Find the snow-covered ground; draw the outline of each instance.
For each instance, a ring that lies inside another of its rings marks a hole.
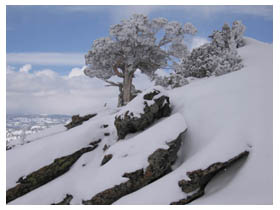
[[[6,118],[7,118],[6,123],[6,148],[13,148],[20,145],[31,142],[50,135],[53,135],[66,130],[63,124],[65,124],[69,121],[71,117],[67,115],[62,115],[30,114],[8,114]]]
[[[174,105],[174,112],[179,112],[183,114],[188,126],[188,131],[185,140],[181,157],[183,164],[173,172],[144,188],[119,200],[115,204],[168,204],[186,196],[177,185],[177,180],[186,179],[186,171],[205,168],[212,163],[219,161],[224,161],[245,150],[250,150],[249,158],[239,170],[233,170],[229,173],[224,175],[223,179],[212,183],[206,188],[206,195],[191,204],[272,204],[272,197],[273,181],[272,174],[273,158],[272,151],[273,135],[272,90],[272,45],[263,43],[247,38],[245,47],[239,49],[239,53],[243,57],[245,66],[242,70],[222,76],[194,82],[184,87],[175,89],[169,92],[170,98]]]
[[[82,200],[86,200],[101,191],[127,180],[120,175],[125,172],[129,172],[146,166],[145,157],[158,147],[164,147],[163,143],[173,138],[175,134],[185,129],[187,124],[188,130],[185,136],[174,171],[141,189],[118,200],[115,204],[166,204],[186,197],[177,184],[180,179],[187,179],[186,172],[207,167],[211,164],[218,161],[225,161],[245,150],[250,150],[250,155],[246,161],[238,164],[213,180],[206,188],[206,195],[191,204],[272,204],[272,191],[273,187],[272,168],[272,46],[246,37],[246,46],[238,50],[244,61],[245,66],[242,70],[218,77],[212,77],[208,79],[197,80],[183,87],[168,91],[173,110],[170,117],[155,124],[144,132],[128,136],[125,140],[116,142],[117,136],[113,123],[116,110],[106,110],[83,124],[68,131],[58,133],[21,146],[7,152],[7,189],[15,186],[17,179],[52,162],[55,158],[70,154],[96,140],[102,137],[102,141],[97,149],[82,156],[67,173],[19,198],[9,204],[48,204],[61,201],[67,193],[74,195],[71,204],[81,204]],[[103,158],[108,153],[113,154],[113,159],[103,166],[99,166]],[[139,140],[153,141],[154,138],[157,144],[150,144],[149,150],[140,150],[147,145]],[[102,149],[105,144],[112,146],[104,152]],[[107,128],[102,127],[103,124],[109,124]],[[110,133],[109,137],[103,134]]]

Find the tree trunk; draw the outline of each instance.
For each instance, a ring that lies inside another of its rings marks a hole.
[[[120,107],[124,105],[123,100],[123,85],[119,85],[119,92],[120,92],[118,96],[118,105],[116,106]]]
[[[127,69],[124,73],[123,86],[123,105],[125,105],[132,99],[131,95],[132,85],[133,73],[135,72],[131,71],[127,71]]]

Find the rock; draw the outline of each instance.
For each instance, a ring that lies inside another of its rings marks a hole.
[[[73,198],[74,197],[70,194],[66,194],[65,198],[60,202],[51,204],[52,205],[70,205],[70,203]]]
[[[123,177],[130,179],[123,183],[116,185],[113,187],[99,193],[92,197],[90,200],[84,201],[81,203],[88,205],[97,205],[95,204],[104,205],[108,205],[113,203],[122,197],[135,191],[143,187],[165,175],[171,171],[171,165],[175,162],[177,157],[177,153],[181,145],[183,131],[176,139],[168,143],[169,148],[165,150],[166,149],[159,149],[154,152],[148,157],[148,161],[149,165],[145,170],[143,168],[129,173],[124,173]]]
[[[158,95],[160,92],[160,91],[155,89],[155,90],[151,92],[144,95],[143,98],[146,100],[152,100],[154,96]]]
[[[112,159],[113,155],[111,154],[107,154],[109,155],[105,155],[101,163],[101,166],[105,164]]]
[[[13,147],[14,146],[6,146],[6,151],[11,150]]]
[[[109,147],[106,143],[103,148],[104,153],[110,146]]]
[[[249,151],[245,151],[225,162],[218,162],[211,165],[205,169],[204,170],[200,169],[194,171],[188,172],[187,171],[187,175],[190,179],[189,181],[183,180],[179,181],[178,184],[180,188],[181,186],[182,191],[186,193],[193,193],[190,195],[186,197],[188,198],[182,199],[176,202],[172,202],[171,205],[180,205],[187,204],[200,197],[204,195],[205,191],[204,191],[207,184],[211,181],[214,176],[230,167],[235,163],[240,160],[245,158],[249,155]]]
[[[90,143],[88,144],[94,147],[100,143],[102,139],[99,139]]]
[[[6,201],[7,203],[33,190],[49,182],[63,174],[67,172],[71,167],[83,154],[91,151],[97,148],[98,144],[96,144],[96,145],[92,147],[93,146],[83,148],[69,155],[61,157],[56,159],[49,165],[43,167],[33,172],[25,177],[26,178],[20,177],[17,182],[18,184],[14,187],[7,190],[6,195]]]
[[[142,97],[142,99],[137,101],[141,107],[143,102],[144,107],[139,117],[135,116],[135,113],[131,112],[128,109],[124,114],[116,115],[114,124],[117,130],[118,139],[124,139],[127,134],[142,131],[151,125],[154,121],[163,117],[169,116],[171,112],[170,102],[168,96],[162,94],[161,96],[157,97],[162,91],[155,89],[153,91],[149,92],[144,95],[140,95],[136,97]]]
[[[98,114],[90,114],[86,115],[82,117],[81,117],[78,115],[73,115],[72,117],[72,121],[66,125],[64,126],[68,129],[70,129],[82,124],[85,121],[89,120],[91,118],[96,116]]]
[[[100,127],[102,128],[106,128],[110,125],[107,124],[105,124]]]

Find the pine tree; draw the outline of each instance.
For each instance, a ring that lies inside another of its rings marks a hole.
[[[188,23],[182,26],[179,22],[173,21],[169,22],[166,18],[158,18],[149,20],[147,16],[140,14],[134,14],[131,18],[124,20],[119,24],[113,25],[110,29],[110,35],[111,36],[95,40],[91,48],[85,56],[86,64],[87,66],[84,71],[85,75],[102,79],[110,85],[119,87],[120,93],[119,105],[126,105],[132,98],[132,83],[135,71],[138,69],[143,73],[151,77],[152,78],[157,69],[167,67],[174,58],[181,58],[187,55],[188,53],[187,47],[184,41],[184,37],[188,34],[193,35],[196,33],[196,29],[192,24]],[[120,83],[113,82],[108,79],[115,75],[122,78],[124,82]],[[164,31],[163,36],[160,37],[160,31]]]
[[[209,37],[212,41],[192,50],[192,52],[187,57],[183,58],[179,64],[174,65],[174,69],[177,74],[183,75],[184,78],[191,77],[195,77],[200,78],[209,76],[213,75],[217,76],[234,71],[241,69],[243,67],[241,58],[238,54],[236,48],[246,45],[243,38],[243,34],[245,30],[245,26],[239,21],[235,21],[232,26],[232,29],[228,24],[224,24],[221,31],[214,31]]]

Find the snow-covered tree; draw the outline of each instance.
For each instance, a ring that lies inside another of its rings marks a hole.
[[[232,25],[232,31],[233,37],[235,41],[236,45],[237,48],[242,47],[245,45],[245,41],[244,40],[243,35],[246,29],[246,28],[242,23],[241,21],[234,21]]]
[[[171,89],[183,86],[190,83],[188,81],[186,78],[179,74],[178,74],[173,73],[168,76],[158,76],[156,75],[154,79],[155,83],[155,85],[159,85],[166,88],[171,88]]]
[[[119,24],[113,25],[110,29],[110,36],[108,37],[98,39],[94,41],[91,50],[86,54],[85,58],[87,66],[84,71],[85,75],[92,77],[96,77],[105,81],[110,85],[119,87],[120,93],[119,105],[126,105],[132,98],[133,87],[132,82],[134,76],[134,72],[138,69],[143,73],[151,77],[157,69],[166,67],[170,64],[172,60],[184,57],[188,54],[188,50],[184,40],[186,34],[194,35],[196,33],[196,29],[192,24],[187,23],[182,26],[179,22],[173,21],[169,22],[166,18],[158,18],[149,20],[147,16],[140,14],[134,14],[131,18],[124,20]],[[113,82],[108,79],[115,75],[122,78],[124,82],[120,83]]]
[[[239,21],[235,21],[232,26],[232,29],[228,24],[224,24],[221,31],[214,31],[212,35],[208,36],[212,39],[210,43],[207,43],[199,47],[192,50],[191,54],[181,60],[180,64],[176,64],[174,67],[176,74],[180,74],[184,77],[191,77],[189,76],[200,78],[213,75],[217,76],[234,71],[240,70],[243,66],[241,62],[242,60],[238,54],[236,48],[239,47],[244,46],[245,42],[244,43],[243,34],[246,27]]]

